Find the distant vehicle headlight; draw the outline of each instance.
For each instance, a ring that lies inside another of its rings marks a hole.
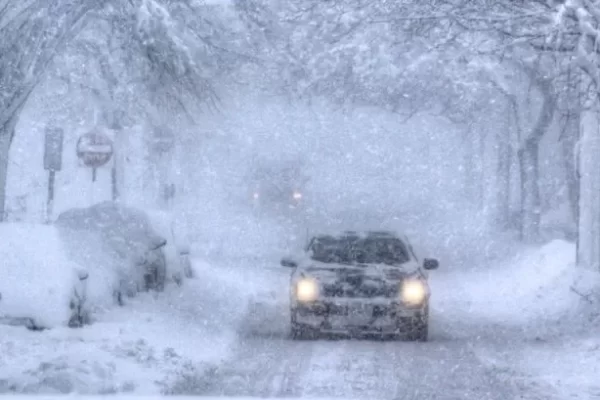
[[[427,295],[427,291],[425,285],[422,281],[415,279],[407,279],[402,283],[401,292],[401,297],[402,301],[408,305],[413,306],[418,306],[422,304],[425,300]]]
[[[299,201],[297,200],[301,200],[303,196],[302,197],[302,193],[298,191],[294,191],[292,195],[293,199]]]
[[[296,283],[296,297],[298,301],[303,302],[309,302],[314,301],[318,298],[319,294],[319,287],[317,281],[313,279],[309,278],[303,278]]]
[[[254,192],[253,194],[253,198],[256,200],[259,199],[260,196],[258,192]]]

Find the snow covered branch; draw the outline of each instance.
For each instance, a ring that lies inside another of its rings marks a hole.
[[[41,0],[17,1],[4,0],[0,5],[0,85],[3,89],[0,93],[0,135],[12,135],[6,129],[8,124],[21,109],[53,58],[69,38],[76,34],[77,30],[81,29],[84,16],[91,10],[103,6],[104,1],[96,1],[92,0],[80,1],[71,0],[65,1],[56,0],[45,1]]]

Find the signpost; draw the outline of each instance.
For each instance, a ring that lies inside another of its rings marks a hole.
[[[104,166],[111,158],[114,152],[114,147],[112,139],[104,133],[98,130],[93,130],[81,136],[78,141],[76,146],[77,156],[83,163],[87,167],[92,168],[92,182],[96,182],[96,172],[97,168]]]
[[[44,165],[45,170],[49,171],[48,182],[48,188],[46,214],[46,223],[50,223],[52,216],[54,199],[55,175],[56,171],[60,171],[62,168],[62,158],[63,146],[64,132],[61,128],[53,127],[46,127],[45,132]]]

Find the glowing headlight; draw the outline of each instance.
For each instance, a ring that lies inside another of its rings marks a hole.
[[[296,283],[296,297],[298,301],[303,302],[309,302],[313,301],[317,299],[319,295],[319,290],[318,283],[314,279],[304,278]]]
[[[294,200],[298,200],[302,199],[302,193],[298,191],[294,191],[292,195],[292,196]]]
[[[255,200],[259,198],[259,194],[258,192],[254,192],[253,195],[253,197]]]
[[[406,280],[402,283],[401,293],[402,301],[407,304],[415,306],[419,305],[423,303],[427,295],[426,290],[424,283],[418,280],[414,279]]]

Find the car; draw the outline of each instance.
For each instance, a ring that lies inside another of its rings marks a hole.
[[[255,212],[262,213],[269,215],[291,215],[304,209],[306,200],[306,195],[305,191],[309,178],[303,173],[303,163],[298,160],[283,162],[269,162],[263,161],[254,166],[249,172],[248,180],[252,205]]]
[[[58,229],[53,225],[13,222],[0,225],[0,241],[4,244],[0,249],[2,264],[0,271],[0,325],[24,326],[31,330],[41,330],[61,326],[77,326],[89,322],[88,305],[90,304],[88,294],[90,275],[83,266],[69,257],[66,249],[68,244],[64,242]],[[92,294],[96,294],[98,286],[93,286],[101,283],[105,275],[94,273],[92,277]]]
[[[124,306],[128,298],[132,298],[142,291],[163,291],[168,283],[182,284],[184,279],[193,277],[186,239],[175,222],[166,212],[147,211],[109,201],[82,208],[73,208],[62,212],[52,224],[35,224],[13,223],[0,225],[0,239],[5,245],[0,250],[3,261],[3,267],[0,273],[0,324],[23,325],[32,330],[50,329],[59,326],[79,327],[93,322],[93,314],[116,305]]]
[[[290,281],[290,296],[291,336],[295,339],[315,338],[323,334],[341,334],[355,337],[363,335],[376,335],[380,337],[406,338],[416,341],[428,341],[430,289],[428,282],[428,271],[439,268],[438,259],[428,258],[420,261],[407,237],[390,231],[347,231],[339,234],[321,234],[312,237],[299,257],[286,257],[281,260],[281,265],[292,269]]]

